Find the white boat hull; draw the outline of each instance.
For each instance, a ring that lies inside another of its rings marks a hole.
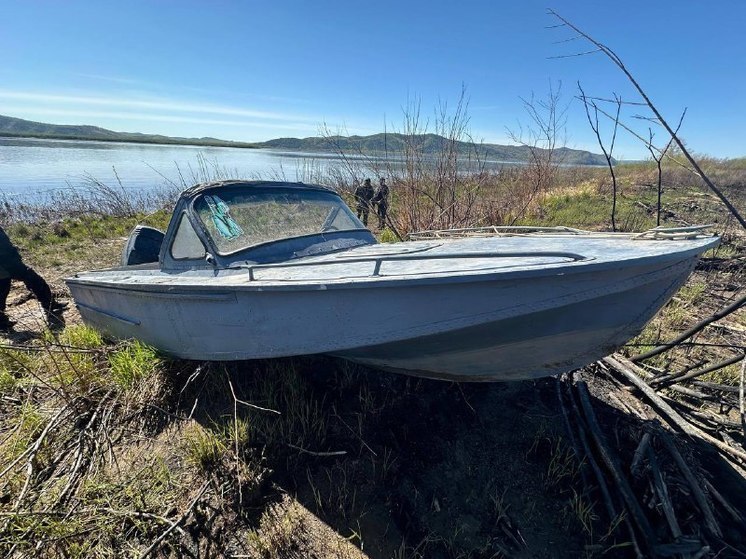
[[[559,268],[524,274],[496,273],[467,275],[444,280],[440,278],[339,284],[335,282],[282,286],[200,284],[160,285],[99,281],[83,276],[68,282],[84,321],[116,338],[137,338],[174,357],[201,360],[237,360],[328,353],[371,366],[421,376],[470,381],[497,381],[543,377],[580,367],[611,352],[638,333],[690,275],[700,250],[691,250],[678,258],[639,258],[634,263],[593,265],[589,264],[573,269]]]
[[[657,311],[678,289],[688,277],[688,272],[678,271],[627,290],[560,305],[544,310],[519,315],[437,335],[342,352],[337,355],[370,366],[433,378],[476,381],[517,380],[546,377],[581,367],[611,353],[639,333]]]

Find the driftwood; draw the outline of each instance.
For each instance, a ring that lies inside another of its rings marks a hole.
[[[644,537],[645,544],[654,548],[655,537],[652,528],[622,471],[618,458],[606,441],[598,423],[590,401],[586,383],[581,381],[577,383],[580,399],[591,434],[602,458],[613,478],[631,516]]]
[[[690,380],[721,369],[733,364],[737,363],[744,359],[744,354],[740,354],[714,364],[699,370],[689,372],[682,375],[675,375],[667,379],[661,380],[658,384],[663,387],[673,384]]]
[[[661,430],[659,434],[660,439],[676,463],[679,469],[686,479],[692,491],[692,494],[705,519],[705,524],[709,532],[719,538],[722,537],[722,533],[715,519],[710,505],[693,473],[666,431]]]
[[[558,376],[555,381],[556,394],[560,405],[566,430],[572,446],[576,459],[580,465],[580,472],[584,490],[587,491],[590,486],[586,469],[587,464],[583,457],[579,444],[571,425],[568,412],[563,400],[561,388],[563,383]]]
[[[290,443],[285,443],[287,446],[304,454],[320,457],[327,457],[342,456],[347,454],[347,451],[314,451],[308,450]]]
[[[687,413],[703,421],[708,421],[722,427],[733,429],[740,429],[740,423],[732,421],[727,420],[712,414],[713,413],[707,413],[699,410],[687,409]]]
[[[591,466],[599,486],[607,513],[612,524],[616,522],[618,518],[622,519],[628,531],[629,537],[636,555],[638,559],[644,557],[636,537],[634,528],[627,514],[618,515],[608,485],[601,469],[593,455],[584,425],[586,423],[580,411],[572,390],[572,386],[568,383],[567,393],[575,416],[579,434],[585,453],[586,459]]]
[[[641,439],[634,453],[632,463],[631,461],[630,470],[631,474],[636,478],[642,477],[642,460],[646,455],[650,444],[651,436],[650,432],[646,432]]]
[[[739,387],[728,385],[703,381],[695,381],[691,383],[698,387],[730,393],[739,393]]]
[[[598,482],[602,497],[610,522],[614,522],[618,515],[611,496],[607,483],[599,466],[592,453],[584,425],[584,421],[572,392],[571,385],[568,384],[568,395],[572,409],[576,419],[575,424],[577,427],[580,440],[584,449],[585,459],[590,466]]]
[[[647,367],[654,370],[659,373],[647,382],[652,385],[669,379],[676,375],[668,371],[661,371],[660,369],[652,367]],[[681,375],[685,374],[694,369],[703,365],[706,365],[707,361],[706,359],[702,359],[689,364],[680,371]]]
[[[669,390],[701,401],[721,402],[721,398],[717,396],[709,394],[704,393],[687,387],[676,385],[672,385],[666,388]]]
[[[717,490],[706,478],[704,483],[709,493],[733,518],[737,522],[741,525],[746,525],[746,521],[739,511],[732,506]]]
[[[642,370],[631,362],[616,353],[614,357],[605,357],[603,360],[637,387],[660,412],[687,435],[705,440],[731,456],[746,462],[746,452],[733,448],[692,425],[683,418],[648,385],[636,374],[635,370]]]
[[[691,436],[696,436],[693,427],[686,421],[648,385],[636,374],[637,367],[632,363],[626,360],[621,356],[615,354],[614,357],[607,356],[602,360],[613,368],[612,369],[620,373],[643,393],[657,409],[658,411],[663,413],[672,423],[678,427],[685,433]]]
[[[731,447],[738,448],[739,446],[733,438],[724,430],[719,430],[718,433],[725,443],[731,446]]]
[[[677,520],[669,494],[666,485],[659,467],[652,447],[647,446],[647,457],[653,476],[654,486],[673,537],[677,540],[682,536],[682,532]]]
[[[744,394],[745,392],[746,362],[746,358],[742,363],[741,369],[739,391],[739,408],[741,424],[742,429],[744,437],[744,445],[746,448],[746,421],[745,398]]]
[[[674,347],[703,329],[708,325],[734,312],[746,304],[746,293],[732,303],[711,316],[699,322],[670,342],[662,344],[651,350],[642,354],[636,355],[630,358],[630,361],[637,362],[654,356],[664,352]]]

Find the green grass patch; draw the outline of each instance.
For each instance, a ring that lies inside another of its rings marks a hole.
[[[679,290],[677,297],[684,303],[690,305],[695,304],[703,299],[706,294],[708,287],[704,281],[690,281]]]
[[[219,465],[228,449],[228,447],[224,439],[217,433],[207,429],[198,424],[193,424],[183,432],[182,447],[183,453],[185,460],[199,471],[208,472]]]
[[[388,228],[384,228],[378,235],[378,239],[380,243],[392,243],[399,242],[399,240],[396,236],[393,231]]]
[[[43,269],[63,269],[64,274],[81,269],[114,265],[119,260],[122,244],[119,240],[127,236],[136,225],[145,224],[161,229],[166,229],[170,216],[170,212],[160,211],[150,215],[138,215],[131,217],[99,216],[87,216],[66,219],[60,222],[31,224],[17,223],[8,227],[7,231],[11,239],[20,249],[24,258],[30,265]]]
[[[733,386],[737,386],[740,384],[741,368],[742,364],[739,362],[704,375],[699,380]]]
[[[109,363],[112,377],[116,384],[126,390],[153,374],[161,364],[161,360],[153,348],[138,341],[133,341],[126,344],[109,356]]]
[[[85,325],[75,325],[65,328],[59,337],[59,343],[81,349],[98,349],[104,346],[104,342],[102,336],[97,330]]]
[[[24,402],[11,413],[9,417],[5,419],[4,424],[13,426],[8,436],[4,438],[0,444],[0,464],[6,465],[9,464],[27,449],[28,445],[31,444],[43,428],[45,416],[37,406],[29,402]]]
[[[165,229],[169,222],[171,213],[165,210],[161,210],[152,214],[140,214],[130,217],[123,217],[106,215],[100,216],[91,215],[65,219],[60,222],[38,224],[16,223],[8,228],[9,235],[22,247],[29,250],[43,246],[67,244],[74,248],[81,242],[99,239],[108,239],[126,236],[137,224],[145,224],[161,229]]]
[[[589,229],[605,229],[610,228],[612,203],[611,196],[604,194],[600,194],[589,189],[584,189],[579,191],[568,191],[547,195],[542,202],[536,214],[519,220],[518,224],[522,225],[545,226],[556,226],[561,225]],[[616,226],[619,231],[642,231],[656,226],[655,215],[650,215],[644,208],[636,204],[634,199],[619,195],[617,199]]]
[[[18,383],[18,379],[10,373],[10,371],[4,368],[0,368],[0,393],[6,394],[11,392],[15,388]]]

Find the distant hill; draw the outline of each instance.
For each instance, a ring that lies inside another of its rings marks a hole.
[[[86,125],[59,125],[36,122],[0,115],[0,136],[11,137],[25,137],[49,139],[61,139],[141,143],[222,147],[252,148],[256,147],[254,144],[221,140],[209,137],[197,138],[187,138],[135,133],[117,132],[98,127]]]
[[[36,122],[0,115],[0,136],[123,142],[244,148],[267,148],[296,151],[335,153],[339,151],[360,152],[367,154],[402,153],[405,145],[405,135],[393,133],[382,133],[366,136],[346,136],[295,138],[280,138],[258,143],[233,142],[209,137],[197,138],[188,138],[136,133],[117,132],[89,125],[59,125]],[[530,157],[530,149],[526,146],[517,146],[493,144],[479,144],[479,153],[487,159],[506,162],[527,162]],[[606,165],[604,156],[586,151],[567,148],[557,148],[561,163],[572,165]],[[434,133],[414,136],[424,154],[437,153],[448,140]],[[460,141],[458,148],[460,152],[465,153],[473,146]]]
[[[397,133],[379,134],[365,136],[345,136],[294,138],[280,138],[258,143],[257,147],[297,151],[322,152],[358,152],[368,154],[403,153],[406,136]],[[531,156],[530,147],[493,144],[479,144],[478,148],[481,155],[487,159],[505,162],[527,162]],[[602,155],[586,151],[567,148],[557,148],[559,159],[562,163],[572,165],[606,165],[606,161]],[[423,153],[437,153],[448,140],[436,134],[422,134],[414,137]],[[465,153],[473,146],[465,142],[459,142],[458,148],[460,152]]]

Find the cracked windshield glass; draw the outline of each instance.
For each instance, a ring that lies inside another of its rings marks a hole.
[[[195,203],[195,209],[221,254],[232,253],[253,246],[282,239],[322,233],[358,229],[363,227],[351,212],[336,195],[325,192],[283,190],[261,191],[240,189],[233,191],[221,192],[220,196],[213,194],[203,194]]]

